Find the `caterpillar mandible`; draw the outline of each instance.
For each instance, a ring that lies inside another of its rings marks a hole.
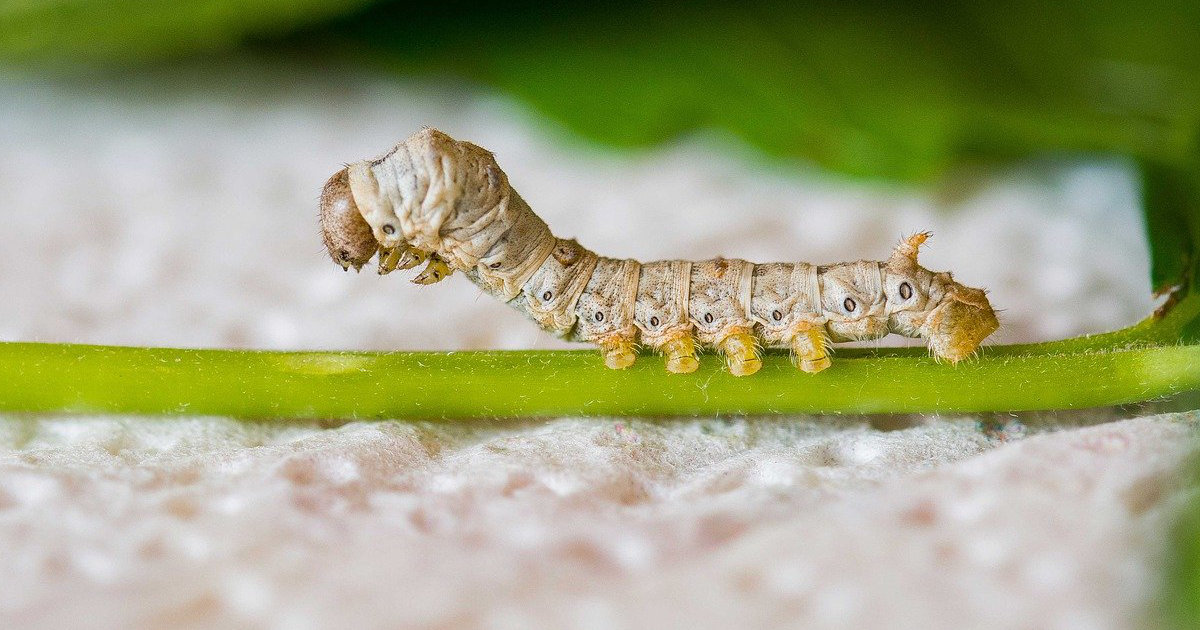
[[[925,339],[934,357],[956,363],[974,353],[982,341],[999,327],[985,291],[961,285],[947,272],[934,273],[918,265],[918,250],[930,233],[918,233],[900,242],[887,261],[861,261],[819,266],[801,262],[757,264],[743,260],[719,258],[697,262],[673,260],[642,263],[599,256],[573,240],[557,238],[512,187],[490,151],[426,127],[378,159],[356,162],[335,173],[325,184],[320,200],[320,222],[326,248],[336,264],[357,270],[377,256],[380,274],[426,264],[413,283],[437,283],[459,270],[483,290],[521,311],[545,330],[566,339],[599,345],[606,367],[620,370],[634,364],[639,343],[665,355],[667,370],[684,374],[698,369],[697,349],[708,346],[722,352],[732,375],[749,375],[761,368],[761,346],[790,348],[796,366],[814,374],[830,366],[829,343],[876,339],[891,333]]]

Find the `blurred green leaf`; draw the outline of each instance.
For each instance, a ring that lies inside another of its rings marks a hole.
[[[385,3],[333,28],[344,44],[362,45],[403,69],[465,74],[519,95],[540,110],[580,132],[609,143],[639,145],[660,141],[700,126],[728,130],[775,155],[806,157],[837,171],[873,176],[922,177],[942,172],[949,164],[974,157],[1004,157],[1050,150],[1115,152],[1177,164],[1193,156],[1200,114],[1200,2],[1084,2],[936,6],[918,2],[693,3],[664,8],[606,6],[552,11],[537,7],[513,8],[482,2]]]
[[[1200,275],[1200,231],[1200,160],[1194,167],[1142,163],[1143,207],[1151,246],[1152,262],[1152,280],[1157,291],[1170,293],[1169,300],[1161,311],[1173,309],[1200,311],[1200,293],[1195,282]],[[1188,318],[1181,320],[1178,340],[1190,343],[1200,343],[1200,312],[1193,312]]]
[[[250,3],[228,0],[196,0],[173,2],[134,0],[0,0],[0,61],[62,66],[69,64],[93,65],[118,63],[230,48],[242,43],[248,36],[280,35],[362,6],[370,0],[258,0]]]

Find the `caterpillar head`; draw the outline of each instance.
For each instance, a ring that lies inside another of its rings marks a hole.
[[[948,273],[934,273],[917,264],[918,247],[930,236],[927,232],[910,237],[899,245],[884,267],[885,293],[888,304],[888,324],[892,332],[907,336],[924,338],[935,357],[956,363],[972,355],[984,339],[994,332],[1000,326],[984,290],[961,285]]]
[[[333,175],[326,183],[321,194],[319,218],[323,239],[328,252],[333,261],[347,271],[352,267],[358,270],[373,257],[378,250],[379,245],[372,233],[371,227],[362,216],[355,202],[348,180],[348,169],[342,169]]]

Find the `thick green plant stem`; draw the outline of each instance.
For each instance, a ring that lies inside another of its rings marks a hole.
[[[841,353],[831,368],[816,375],[801,373],[784,354],[769,354],[760,373],[740,379],[728,375],[718,357],[706,356],[699,371],[689,375],[668,374],[660,358],[647,356],[627,371],[607,370],[593,351],[425,352],[381,353],[283,352],[141,348],[60,344],[0,343],[0,411],[27,412],[221,415],[254,418],[453,418],[582,415],[653,415],[808,413],[964,412],[1081,408],[1144,401],[1200,388],[1200,346],[1142,346],[1119,350],[1058,352],[1033,346],[991,347],[983,357],[955,366],[934,363],[919,349]]]

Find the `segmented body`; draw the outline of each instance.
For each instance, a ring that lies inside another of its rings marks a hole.
[[[696,369],[696,345],[723,351],[734,374],[750,374],[759,368],[758,346],[791,348],[800,368],[814,373],[829,365],[827,342],[874,339],[893,333],[926,338],[935,355],[955,362],[969,355],[998,325],[984,292],[957,284],[948,273],[934,273],[917,265],[917,250],[928,234],[918,234],[901,243],[887,261],[862,261],[818,266],[802,262],[757,264],[743,260],[719,258],[697,262],[673,260],[643,262],[599,256],[571,239],[558,239],[511,186],[490,151],[425,128],[379,159],[354,163],[330,179],[322,199],[322,224],[331,256],[344,267],[363,265],[378,249],[381,273],[432,258],[417,282],[436,282],[458,269],[488,293],[518,309],[544,329],[561,337],[600,345],[610,367],[621,368],[633,363],[636,343],[664,352],[670,370],[683,373]]]

